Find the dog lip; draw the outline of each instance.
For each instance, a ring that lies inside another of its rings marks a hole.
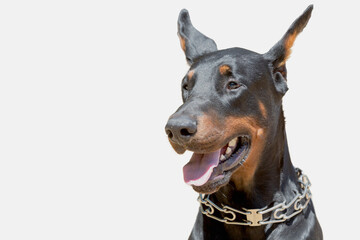
[[[226,143],[219,145],[218,138],[219,137],[212,139],[207,139],[206,141],[202,141],[198,139],[194,139],[189,141],[185,143],[181,143],[170,138],[168,138],[169,141],[174,150],[179,154],[183,154],[186,151],[190,151],[195,153],[204,154],[208,153],[213,152],[224,146]]]
[[[169,141],[171,145],[175,151],[175,152],[179,154],[183,154],[186,150],[187,149],[183,146],[172,141],[171,140],[170,138]]]
[[[248,135],[238,135],[236,136],[231,138],[227,138],[227,140],[220,144],[216,143],[206,146],[196,145],[197,146],[191,145],[183,145],[182,147],[186,149],[184,150],[190,151],[197,154],[205,154],[213,152],[225,147],[229,144],[229,142],[236,138],[239,138],[239,142],[237,142],[237,146],[235,146],[235,150],[233,151],[231,155],[233,156],[235,152],[237,152],[241,140],[241,138],[245,138],[248,143],[247,145],[250,145],[250,141],[251,137]],[[223,163],[231,159],[233,157],[228,157],[225,161],[221,161],[221,163]]]
[[[211,181],[209,181],[205,184],[201,186],[192,186],[195,191],[202,194],[211,194],[217,191],[222,187],[226,185],[229,181],[231,177],[231,174],[229,173],[223,173],[225,174],[216,177],[216,179],[214,179]]]

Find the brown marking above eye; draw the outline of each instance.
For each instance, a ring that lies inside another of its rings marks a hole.
[[[188,72],[187,76],[188,80],[191,80],[192,76],[193,78],[194,72],[193,70],[192,70]]]
[[[227,65],[221,65],[219,68],[219,70],[220,74],[225,75],[229,74],[230,72],[231,74],[231,68]]]

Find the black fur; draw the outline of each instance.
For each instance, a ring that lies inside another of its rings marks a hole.
[[[224,133],[228,132],[224,123],[231,118],[248,118],[255,119],[260,128],[266,129],[266,143],[262,150],[257,168],[253,177],[252,185],[243,189],[237,188],[234,179],[229,177],[225,183],[215,183],[207,188],[193,188],[199,192],[211,190],[216,191],[210,196],[214,202],[224,204],[237,209],[247,208],[252,209],[291,200],[300,189],[297,179],[296,173],[291,161],[287,143],[282,105],[282,98],[288,89],[285,62],[291,47],[288,41],[293,41],[297,34],[301,32],[308,22],[313,7],[309,6],[301,16],[294,22],[281,40],[268,52],[264,54],[260,54],[241,48],[234,48],[218,51],[215,42],[195,29],[191,23],[189,13],[185,10],[181,10],[178,22],[179,36],[185,46],[184,50],[191,74],[187,74],[182,83],[182,93],[184,104],[170,117],[166,127],[166,132],[172,145],[177,152],[181,153],[187,150],[206,152],[206,147],[194,140],[199,135],[205,135],[199,127],[201,116],[213,116],[213,122],[217,122]],[[254,227],[231,225],[224,224],[199,213],[189,239],[322,239],[322,230],[317,220],[312,201],[307,208],[299,215],[283,223]],[[226,65],[229,70],[225,72],[219,71],[219,67]],[[266,115],[259,105],[259,102],[263,103]],[[231,88],[235,84],[236,88]]]

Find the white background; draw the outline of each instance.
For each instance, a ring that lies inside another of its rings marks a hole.
[[[171,148],[163,129],[168,117],[181,104],[180,82],[188,68],[177,37],[177,17],[181,8],[187,8],[196,27],[217,42],[219,49],[237,46],[264,53],[278,41],[290,25],[311,2],[315,4],[313,15],[307,27],[294,44],[292,57],[287,63],[289,90],[284,100],[290,151],[294,165],[302,168],[310,176],[315,207],[326,239],[338,239],[345,236],[358,239],[359,193],[359,86],[359,8],[356,1],[258,1],[235,1],[2,1],[0,5],[0,239],[186,239],[193,225],[198,206],[195,192],[182,182],[182,168],[191,155],[178,156]]]

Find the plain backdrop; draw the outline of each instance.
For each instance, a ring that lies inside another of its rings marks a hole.
[[[1,1],[0,6],[0,239],[188,239],[198,209],[197,194],[182,181],[182,166],[189,160],[190,154],[178,155],[172,150],[165,134],[164,127],[168,118],[181,104],[180,81],[188,69],[177,35],[177,17],[182,8],[188,8],[194,25],[202,32],[216,41],[220,49],[238,46],[262,53],[270,49],[282,36],[290,25],[305,9],[309,4],[314,3],[314,11],[308,25],[295,43],[292,55],[287,65],[289,90],[284,98],[284,105],[290,151],[294,165],[302,168],[312,182],[313,202],[326,239],[358,238],[359,194],[359,60],[359,6],[357,1],[180,1]]]

